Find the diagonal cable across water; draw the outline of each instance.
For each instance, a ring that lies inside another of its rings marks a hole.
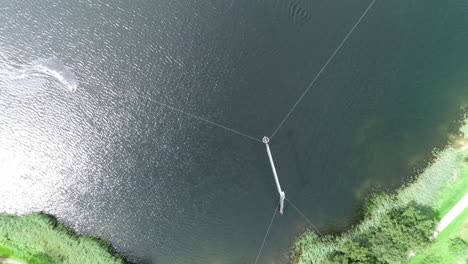
[[[285,198],[294,209],[304,218],[317,233],[320,234],[320,231],[314,226],[316,225],[313,225],[309,219],[297,208],[288,198]]]
[[[329,58],[320,70],[315,77],[304,91],[296,102],[290,110],[286,115],[273,133],[270,137],[270,141],[288,118],[305,95],[313,85],[343,45],[347,40],[354,30],[365,16],[375,2],[377,0],[373,0],[370,4],[342,41]],[[249,135],[236,130],[217,123],[206,119],[196,115],[189,113],[177,108],[150,98],[149,100],[164,107],[168,108],[172,110],[204,122],[218,127],[231,132],[245,137],[258,142],[262,142],[261,140]]]
[[[307,87],[293,106],[283,119],[276,129],[272,134],[270,137],[270,141],[272,139],[277,132],[282,126],[283,124],[294,110],[299,103],[307,93],[317,80],[328,65],[330,63],[341,48],[355,29],[366,15],[375,2],[377,0],[373,0],[365,10],[363,13],[348,33],[335,50],[311,82]]]
[[[278,208],[279,202],[275,207],[274,213],[270,221],[270,223],[267,230],[262,243],[258,253],[256,259],[254,263],[256,264],[257,263],[260,256],[265,243],[269,233],[271,227],[275,218],[276,214],[278,210]]]
[[[259,139],[255,138],[254,137],[241,132],[225,126],[206,119],[195,115],[184,111],[182,110],[166,104],[155,100],[151,98],[147,98],[150,99],[148,100],[166,108],[168,108],[174,111],[178,112],[182,114],[204,122],[218,127],[231,132],[245,137],[258,142],[263,142]]]

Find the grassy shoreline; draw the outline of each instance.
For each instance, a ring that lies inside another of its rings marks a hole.
[[[428,207],[438,214],[435,219],[440,220],[458,201],[468,190],[468,119],[465,119],[464,124],[460,130],[459,142],[451,145],[436,155],[435,160],[412,182],[402,187],[393,196],[382,193],[374,195],[364,206],[364,216],[361,222],[344,233],[337,235],[318,236],[312,231],[308,231],[299,237],[294,244],[292,252],[292,262],[297,264],[314,263],[332,263],[331,256],[348,248],[350,244],[355,246],[356,242],[361,243],[359,250],[366,250],[366,242],[359,242],[370,233],[374,234],[380,230],[389,213],[398,208],[404,207],[415,202],[421,206]],[[418,252],[423,249],[415,246],[414,250]],[[416,254],[410,250],[408,256]],[[422,243],[418,246],[422,247],[426,244]]]
[[[95,237],[78,235],[77,233],[57,221],[55,217],[42,213],[33,213],[22,216],[11,215],[2,213],[0,216],[0,258],[6,258],[32,264],[68,263],[72,264],[77,263],[109,263],[122,264],[126,263],[125,259],[113,249],[111,245],[102,239]]]
[[[464,210],[464,212],[460,215],[443,231],[437,237],[427,248],[422,251],[417,253],[414,258],[411,259],[410,264],[450,263],[467,263],[468,259],[468,244],[466,241],[467,237],[461,240],[456,239],[460,238],[460,234],[464,234],[468,237],[468,210]],[[460,245],[464,248],[459,248],[454,251],[453,249],[453,245],[455,241],[460,241],[459,245]]]
[[[414,264],[433,263],[464,263],[468,262],[468,211],[466,208],[462,213],[453,220],[436,238],[429,246],[420,252],[418,252],[414,258],[412,258],[410,263]],[[450,188],[443,190],[438,198],[439,203],[436,204],[440,212],[443,212],[442,216],[446,215],[450,210],[461,198],[464,194],[468,193],[468,162],[465,162],[460,176],[455,180]],[[468,159],[468,154],[464,157]]]

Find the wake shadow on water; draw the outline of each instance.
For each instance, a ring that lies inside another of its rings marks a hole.
[[[45,78],[54,80],[62,85],[61,86],[70,92],[75,92],[77,88],[77,83],[76,78],[72,71],[62,63],[59,59],[54,56],[47,59],[42,59],[37,61],[31,65],[21,65],[13,63],[2,55],[2,62],[0,65],[0,78],[4,78],[12,81],[33,78]]]

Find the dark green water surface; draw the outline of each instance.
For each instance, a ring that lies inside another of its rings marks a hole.
[[[107,238],[131,260],[140,263],[252,263],[255,259],[278,198],[264,145],[158,105],[155,100],[259,138],[271,134],[371,1],[320,0],[138,1],[18,1],[0,0],[0,211],[23,213],[42,210],[57,216],[78,231]],[[373,188],[390,189],[398,187],[426,162],[434,148],[444,146],[455,127],[455,121],[468,101],[468,2],[464,0],[441,1],[431,0],[378,0],[272,140],[271,147],[282,186],[288,197],[321,232],[343,228],[353,223],[359,197]],[[286,263],[293,241],[309,224],[287,203],[284,215],[276,218],[258,263]],[[57,69],[67,66],[76,78],[76,91],[70,88],[71,79],[60,79],[52,72],[41,71],[41,61],[54,57]]]

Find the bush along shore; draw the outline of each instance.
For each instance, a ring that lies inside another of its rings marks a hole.
[[[364,206],[363,219],[360,223],[348,231],[338,235],[317,236],[313,231],[308,231],[298,237],[293,247],[291,259],[293,264],[327,263],[442,263],[433,261],[434,257],[426,252],[448,234],[444,234],[456,229],[454,226],[464,217],[468,217],[468,213],[464,212],[445,230],[434,240],[434,231],[437,224],[468,191],[468,118],[461,129],[457,142],[452,144],[436,155],[435,159],[415,180],[399,189],[395,194],[375,193],[369,198]],[[462,263],[468,263],[468,237],[460,236],[453,236],[450,240],[451,256],[444,256],[445,259],[456,259]]]
[[[12,263],[48,264],[55,263],[93,263],[120,264],[127,263],[123,257],[114,251],[110,244],[99,238],[79,235],[64,225],[60,223],[52,216],[42,213],[33,213],[22,216],[11,215],[2,213],[0,216],[0,259],[8,260]]]

